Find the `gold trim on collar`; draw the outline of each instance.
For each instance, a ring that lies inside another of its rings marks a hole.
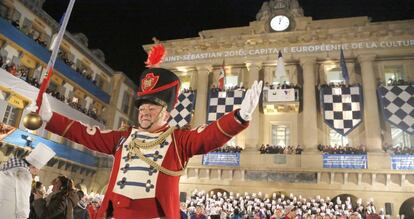
[[[175,129],[175,127],[171,127],[168,129],[159,136],[156,140],[147,142],[137,139],[132,140],[130,144],[129,143],[129,148],[137,147],[143,149],[150,149],[162,143]]]

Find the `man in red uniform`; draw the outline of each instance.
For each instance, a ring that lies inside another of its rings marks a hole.
[[[140,85],[136,100],[136,106],[138,110],[138,127],[134,127],[124,131],[107,131],[75,121],[57,113],[52,113],[48,103],[43,103],[40,113],[43,119],[48,122],[46,129],[85,146],[90,149],[115,156],[114,162],[106,194],[98,213],[97,218],[104,218],[113,217],[117,219],[142,218],[180,218],[179,199],[179,180],[189,159],[195,155],[204,154],[221,146],[248,126],[252,114],[257,105],[262,87],[262,82],[255,82],[247,92],[240,108],[222,117],[218,120],[208,125],[204,125],[192,130],[180,130],[168,126],[169,113],[173,108],[176,102],[180,83],[179,79],[173,72],[160,68],[152,68],[144,71],[140,79]]]

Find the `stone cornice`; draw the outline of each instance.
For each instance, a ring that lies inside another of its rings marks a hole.
[[[316,29],[310,28],[304,30],[300,30],[278,33],[254,33],[252,29],[243,35],[239,35],[239,30],[247,30],[251,27],[230,28],[219,30],[209,30],[209,33],[216,32],[217,34],[209,38],[192,38],[163,42],[169,52],[169,55],[179,55],[191,53],[228,50],[243,48],[247,49],[252,48],[271,47],[280,48],[289,45],[289,46],[309,44],[338,43],[338,44],[347,42],[376,40],[405,39],[412,39],[414,36],[414,20],[393,21],[385,22],[369,22],[366,17],[341,19],[347,25],[327,28],[322,25]],[[331,19],[329,20],[312,21],[309,26],[315,23],[324,23],[335,22],[339,19]],[[144,48],[147,49],[152,45],[145,45]],[[231,30],[236,30],[232,36]],[[227,32],[223,35],[220,35],[220,32]],[[354,18],[354,26],[352,22]],[[204,31],[199,33],[205,33]]]

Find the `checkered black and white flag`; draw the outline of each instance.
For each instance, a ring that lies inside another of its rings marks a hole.
[[[382,114],[385,120],[401,129],[406,132],[410,134],[414,134],[414,85],[406,85],[404,86],[380,86],[378,89],[378,93],[380,101],[381,108]]]
[[[171,112],[171,118],[169,122],[170,127],[171,126],[175,126],[182,127],[191,122],[192,114],[195,104],[195,92],[187,92],[185,93],[180,93],[178,97],[178,101],[174,108]]]
[[[340,134],[344,136],[348,134],[362,122],[363,105],[362,100],[362,92],[360,86],[354,86],[352,87],[325,87],[320,89],[321,100],[321,104],[323,108],[323,114],[325,123],[330,127]]]
[[[209,95],[207,109],[208,114],[207,115],[207,123],[210,123],[217,120],[218,119],[222,116],[229,112],[233,111],[235,109],[239,108],[242,102],[245,92],[244,90],[223,91],[223,92],[216,91],[210,90]]]

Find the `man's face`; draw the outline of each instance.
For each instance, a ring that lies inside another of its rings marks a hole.
[[[52,190],[54,192],[56,192],[60,190],[60,188],[62,185],[61,180],[60,182],[59,178],[55,178],[54,181],[53,179],[51,184],[53,185]]]
[[[167,112],[164,110],[162,106],[157,105],[149,103],[146,103],[141,105],[138,109],[138,120],[140,128],[150,132],[156,130],[164,125],[166,121],[165,117]]]

